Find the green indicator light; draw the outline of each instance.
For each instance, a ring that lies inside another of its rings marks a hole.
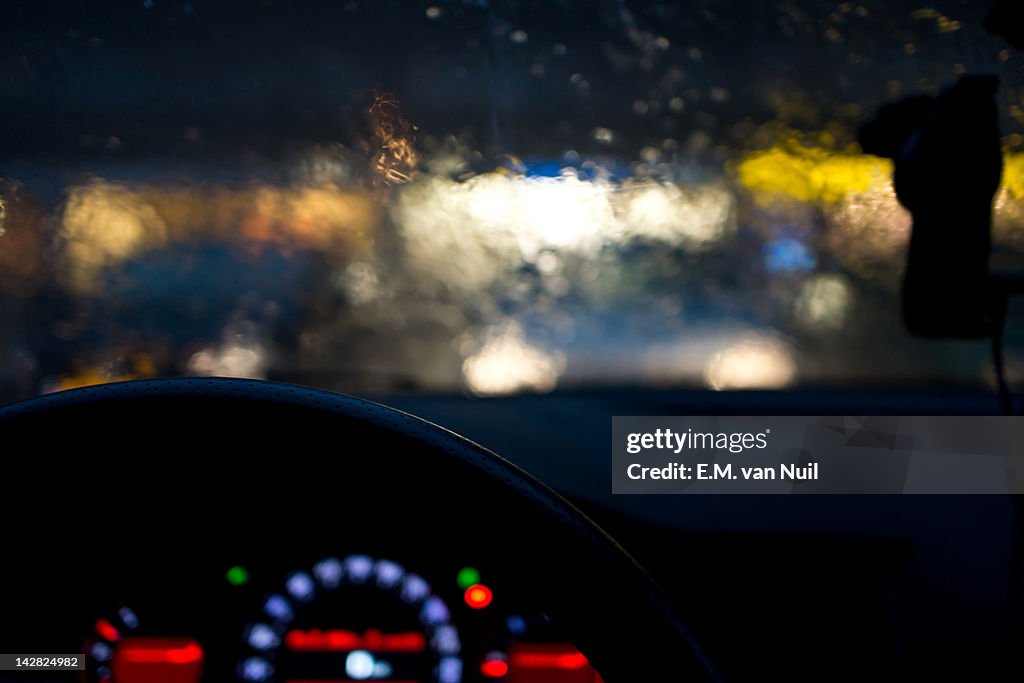
[[[249,573],[244,567],[238,566],[233,566],[226,571],[226,578],[229,583],[234,586],[240,586],[246,584],[249,579]]]
[[[457,579],[457,585],[464,590],[469,588],[469,587],[480,583],[481,576],[478,570],[472,567],[465,567],[458,572]]]

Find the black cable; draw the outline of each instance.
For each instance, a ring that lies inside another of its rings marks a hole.
[[[1000,400],[1004,415],[1013,415],[1014,408],[1013,399],[1006,380],[1003,347],[1003,339],[1008,304],[1006,295],[1003,291],[996,294],[993,315],[993,322],[991,335],[993,363]]]

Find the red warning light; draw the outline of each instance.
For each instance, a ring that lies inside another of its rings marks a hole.
[[[515,655],[513,662],[518,667],[533,669],[579,670],[588,666],[588,660],[579,652],[520,652]]]
[[[482,609],[490,605],[493,599],[493,593],[488,587],[482,584],[475,584],[468,587],[464,593],[464,599],[467,605],[474,609]]]
[[[480,669],[481,675],[487,678],[502,678],[507,675],[509,668],[508,662],[502,659],[485,659],[482,663]]]
[[[590,665],[586,657],[569,643],[535,643],[515,642],[510,645],[508,652],[508,680],[512,683],[527,681],[531,683],[602,683],[603,679]]]
[[[123,639],[115,649],[112,664],[113,679],[119,683],[198,683],[201,677],[204,654],[199,642],[186,638],[166,638],[132,637]]]
[[[120,634],[116,628],[111,623],[105,619],[99,619],[95,624],[95,629],[98,634],[107,641],[112,643],[116,641],[120,638]]]

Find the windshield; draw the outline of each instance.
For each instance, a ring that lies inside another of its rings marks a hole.
[[[1018,269],[1024,253],[1024,117],[1020,54],[981,28],[985,4],[712,0],[700,2],[499,0],[387,1],[113,0],[93,3],[4,2],[0,21],[0,400],[98,382],[161,375],[223,375],[277,379],[352,392],[459,392],[490,395],[603,386],[681,386],[714,389],[929,384],[988,388],[992,373],[986,342],[925,341],[909,337],[900,321],[899,288],[911,222],[892,192],[890,161],[860,153],[856,130],[885,100],[934,91],[964,73],[999,73],[1005,171],[995,204],[996,259]],[[1006,356],[1010,381],[1024,379],[1024,316],[1010,314]]]

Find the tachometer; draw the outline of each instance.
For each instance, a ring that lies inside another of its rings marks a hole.
[[[298,570],[289,574],[280,590],[265,597],[260,608],[260,618],[249,623],[243,632],[243,651],[237,667],[238,678],[246,683],[340,683],[346,681],[375,681],[379,683],[460,683],[462,679],[461,641],[456,627],[451,623],[449,607],[421,576],[407,571],[396,562],[357,554],[342,559],[328,558],[315,563],[310,571]]]

